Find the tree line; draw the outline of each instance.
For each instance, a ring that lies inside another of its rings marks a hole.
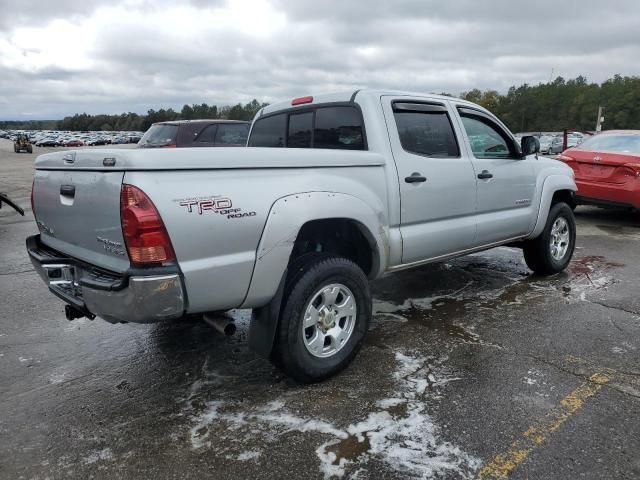
[[[640,129],[640,77],[616,75],[600,84],[588,82],[586,78],[582,76],[569,80],[559,77],[549,83],[532,86],[525,84],[518,87],[511,87],[505,95],[493,90],[481,91],[477,89],[462,93],[461,97],[484,106],[503,120],[513,132],[560,131],[566,128],[589,131],[595,130],[599,105],[603,107],[605,119],[602,129]]]
[[[86,131],[146,131],[152,123],[174,120],[210,119],[252,120],[255,115],[267,103],[260,103],[255,99],[248,103],[220,107],[204,103],[200,104],[184,105],[180,111],[176,111],[171,108],[156,110],[152,109],[148,110],[146,115],[141,115],[133,112],[123,113],[119,115],[108,115],[104,114],[92,115],[85,113],[68,116],[61,120],[15,121],[0,122],[0,129],[10,129],[19,130],[24,129],[41,130]]]
[[[475,89],[461,93],[460,97],[479,104],[498,115],[514,132],[559,131],[565,129],[594,130],[599,106],[605,107],[604,129],[640,129],[640,77],[616,75],[602,83],[589,83],[583,75],[569,80],[559,77],[548,83],[533,85],[526,84],[511,87],[504,95],[495,90],[484,90]],[[148,110],[146,116],[131,112],[118,115],[91,115],[84,113],[66,117],[60,121],[0,122],[0,129],[42,129],[84,131],[109,130],[126,131],[145,131],[152,123],[169,120],[211,118],[242,120],[251,120],[259,109],[267,105],[254,100],[248,103],[221,107],[204,103],[200,104],[184,105],[180,111],[170,109]]]

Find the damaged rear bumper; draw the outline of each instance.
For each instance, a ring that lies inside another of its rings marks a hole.
[[[153,323],[182,317],[186,308],[186,300],[180,272],[176,266],[167,266],[145,269],[132,269],[121,275],[97,268],[53,250],[41,243],[39,234],[26,239],[28,254],[37,272],[48,286],[50,291],[75,309],[89,317],[96,315],[112,323],[126,322],[141,323]]]

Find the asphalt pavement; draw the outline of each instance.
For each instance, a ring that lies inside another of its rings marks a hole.
[[[345,372],[318,385],[299,386],[247,349],[248,311],[231,311],[239,330],[233,338],[222,337],[206,324],[188,321],[164,325],[112,325],[98,319],[65,320],[62,301],[51,295],[29,264],[23,239],[37,231],[29,207],[29,193],[34,155],[12,153],[7,141],[0,141],[0,188],[28,210],[24,218],[3,207],[0,216],[0,479],[89,478],[255,478],[387,478],[640,479],[640,298],[636,281],[640,272],[640,217],[633,214],[578,206],[578,248],[567,272],[546,279],[530,275],[518,249],[502,248],[385,277],[373,284],[375,320],[361,353]]]

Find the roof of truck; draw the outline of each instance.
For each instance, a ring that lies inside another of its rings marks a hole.
[[[314,104],[341,102],[352,102],[365,96],[377,98],[388,95],[393,96],[426,97],[432,99],[449,100],[454,100],[458,103],[478,107],[477,105],[459,98],[437,94],[421,92],[415,92],[381,89],[368,89],[364,89],[352,90],[311,95],[312,101],[307,101],[296,106],[303,107]],[[296,108],[292,103],[294,99],[274,103],[263,108],[257,115],[262,115],[272,113],[276,111],[293,108]],[[299,99],[305,97],[295,97]]]

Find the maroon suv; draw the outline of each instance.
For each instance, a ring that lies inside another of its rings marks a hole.
[[[138,148],[179,147],[230,147],[245,146],[250,126],[250,122],[228,120],[182,120],[155,123],[149,128],[138,143]]]

